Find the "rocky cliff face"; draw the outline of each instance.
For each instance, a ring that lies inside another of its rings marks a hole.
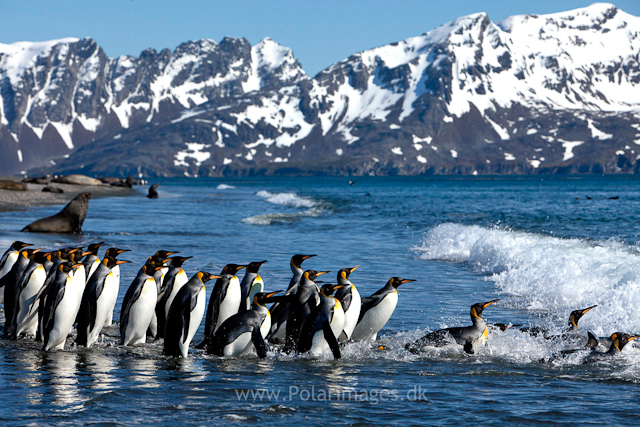
[[[27,59],[28,53],[17,54],[18,45],[0,46],[3,106],[0,142],[8,156],[23,150],[22,166],[27,164],[26,148],[41,155],[40,159],[74,151],[51,171],[150,176],[206,176],[264,174],[425,174],[610,173],[639,171],[636,148],[640,143],[640,19],[604,3],[560,14],[516,16],[495,24],[484,13],[463,17],[420,36],[355,54],[308,79],[289,50],[268,39],[251,48],[245,40],[202,41],[187,43],[170,52],[146,51],[138,58],[107,59],[92,40],[49,42],[48,54]],[[5,68],[7,60],[20,57],[25,72]]]

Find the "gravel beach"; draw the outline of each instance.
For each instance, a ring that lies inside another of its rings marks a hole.
[[[0,212],[19,210],[26,209],[31,207],[49,205],[64,205],[80,193],[85,192],[89,192],[93,193],[93,198],[101,197],[120,196],[126,196],[136,194],[135,190],[131,188],[112,186],[106,185],[100,186],[77,185],[58,183],[53,183],[49,184],[64,190],[62,194],[46,192],[41,191],[47,185],[35,184],[27,184],[28,191],[17,191],[0,189]],[[1,179],[9,179],[19,182],[19,178],[2,177]]]

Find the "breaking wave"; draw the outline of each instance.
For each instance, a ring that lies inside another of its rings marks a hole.
[[[627,245],[613,239],[601,242],[590,242],[578,239],[565,239],[517,231],[446,223],[433,228],[426,233],[420,246],[412,248],[422,259],[469,263],[475,269],[486,276],[486,280],[493,281],[499,291],[510,296],[505,303],[521,309],[548,312],[557,318],[565,318],[570,311],[597,304],[598,308],[581,320],[580,329],[592,330],[602,336],[607,336],[615,331],[640,332],[640,312],[637,308],[640,304],[640,255],[638,248]]]
[[[215,188],[218,190],[223,190],[236,188],[237,187],[225,184],[220,184]]]
[[[257,196],[266,200],[267,202],[289,208],[307,208],[306,210],[295,212],[287,212],[271,213],[253,216],[243,219],[243,222],[254,225],[271,225],[277,223],[289,223],[297,221],[304,217],[316,217],[325,212],[320,202],[307,197],[303,197],[291,192],[274,193],[262,190],[256,193]]]

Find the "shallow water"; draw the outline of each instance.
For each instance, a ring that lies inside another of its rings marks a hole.
[[[634,177],[420,178],[362,178],[350,186],[347,178],[269,178],[160,180],[160,200],[146,199],[146,188],[139,188],[139,196],[91,200],[83,236],[25,235],[17,231],[32,220],[58,212],[58,206],[2,214],[0,247],[8,247],[13,240],[25,240],[47,248],[106,240],[105,245],[133,249],[121,257],[135,263],[123,266],[120,299],[144,260],[160,248],[195,257],[184,264],[189,275],[203,269],[217,274],[224,264],[268,260],[260,270],[267,290],[285,289],[290,278],[289,259],[293,253],[319,254],[303,264],[307,268],[335,271],[361,264],[351,277],[363,296],[372,294],[394,275],[418,280],[400,287],[398,308],[379,336],[384,350],[363,343],[346,345],[341,361],[284,355],[274,348],[267,358],[222,359],[193,350],[186,361],[164,358],[159,342],[131,349],[116,346],[117,328],[108,329],[100,344],[89,350],[76,348],[69,339],[67,351],[44,353],[30,340],[0,343],[0,421],[6,425],[113,424],[210,424],[215,421],[231,425],[300,423],[397,424],[431,425],[461,423],[508,424],[636,424],[634,414],[640,399],[640,350],[629,345],[618,359],[592,364],[581,364],[586,352],[548,363],[539,362],[569,345],[561,341],[531,337],[516,330],[492,331],[486,345],[471,355],[446,347],[414,356],[403,347],[430,330],[469,323],[470,304],[502,298],[484,312],[488,321],[542,325],[560,333],[571,310],[599,304],[580,321],[580,329],[607,335],[615,331],[640,332],[640,221],[640,181]]]

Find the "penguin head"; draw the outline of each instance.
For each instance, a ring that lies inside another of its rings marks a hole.
[[[108,257],[115,258],[120,254],[131,251],[132,250],[122,249],[121,249],[114,247],[110,248],[108,248],[105,253],[105,257]]]
[[[35,254],[41,251],[43,249],[23,249],[20,251],[20,255],[21,255],[29,260],[32,260],[34,255]]]
[[[190,257],[186,257],[174,256],[176,257],[171,257],[169,258],[170,262],[170,265],[175,268],[181,268],[183,263],[187,260],[192,258],[194,257],[188,256]]]
[[[495,299],[487,302],[481,303],[477,303],[471,306],[470,313],[471,317],[473,318],[477,318],[482,319],[482,314],[483,310],[492,304],[498,301],[499,301],[499,299]]]
[[[338,272],[337,279],[338,281],[343,280],[349,280],[349,278],[350,274],[360,267],[360,265],[358,265],[352,268],[344,268],[339,270]]]
[[[175,254],[180,252],[176,251],[172,251],[174,252],[163,250],[159,250],[152,256],[155,257],[163,259],[167,259],[169,256],[170,255]]]
[[[125,264],[126,263],[132,263],[132,261],[122,260],[118,260],[115,258],[109,257],[105,257],[102,262],[102,264],[110,269],[111,269],[117,265]]]
[[[198,280],[199,279],[203,284],[213,279],[217,279],[222,278],[219,276],[210,274],[210,273],[202,271],[201,271],[197,273]]]
[[[290,262],[291,266],[297,268],[301,268],[301,264],[307,259],[317,256],[318,255],[303,255],[297,254],[292,257]]]
[[[304,276],[307,280],[314,281],[315,283],[316,278],[324,274],[332,272],[330,271],[323,271],[319,272],[314,270],[308,270],[303,273],[303,278]]]
[[[592,306],[584,309],[572,311],[569,317],[568,325],[571,329],[572,328],[578,329],[578,323],[581,318],[585,313],[594,308],[598,306],[596,305]]]
[[[63,273],[67,274],[72,271],[72,270],[81,266],[83,264],[76,264],[69,262],[63,262],[58,266],[58,270]]]
[[[88,253],[86,253],[86,255],[91,254],[98,256],[98,251],[101,245],[105,243],[103,240],[103,242],[95,243],[89,245],[88,248]]]
[[[223,272],[229,275],[234,276],[238,273],[237,272],[243,269],[248,266],[244,265],[228,264],[223,268]]]
[[[69,258],[70,254],[76,252],[82,248],[78,247],[74,248],[70,247],[65,247],[65,248],[58,250],[55,254],[58,258],[65,261],[69,260]]]
[[[281,290],[269,293],[264,292],[256,293],[254,296],[252,303],[255,306],[260,306],[264,307],[266,303],[269,303],[271,298],[276,294],[282,292],[282,290]]]
[[[632,335],[624,333],[618,332],[614,332],[610,338],[612,342],[612,349],[615,348],[620,353],[624,347],[631,341],[639,337],[638,335]]]
[[[324,284],[320,289],[320,294],[323,296],[327,297],[331,297],[335,291],[346,286],[347,285],[340,285]]]
[[[411,282],[415,282],[417,280],[411,279],[405,279],[398,277],[392,277],[388,282],[389,285],[395,289],[396,289],[401,285],[405,283]]]
[[[24,248],[28,246],[32,246],[32,244],[21,242],[23,241],[14,241],[11,247],[16,251],[19,251]]]
[[[259,269],[261,265],[267,262],[266,259],[265,261],[257,262],[253,262],[249,263],[246,267],[248,272],[256,274],[259,272]]]
[[[31,260],[39,264],[43,264],[48,260],[50,260],[51,254],[50,252],[36,252],[31,254]]]
[[[68,259],[71,262],[75,264],[78,263],[80,263],[85,253],[80,250],[78,250],[70,253]]]
[[[164,268],[164,265],[157,265],[147,262],[140,270],[141,272],[150,276],[153,276],[156,271],[161,269]]]

